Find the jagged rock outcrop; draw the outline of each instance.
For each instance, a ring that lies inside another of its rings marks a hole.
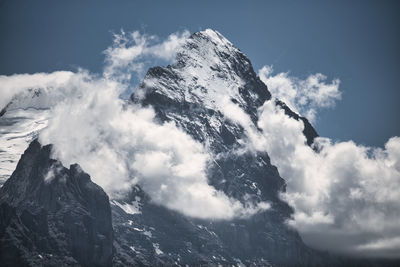
[[[63,167],[59,161],[51,159],[51,145],[42,147],[38,141],[34,140],[22,156],[16,169],[0,190],[0,261],[2,266],[110,266],[113,255],[113,231],[111,221],[111,214],[108,195],[100,187],[91,181],[89,175],[82,171],[78,164],[71,165],[69,169]]]

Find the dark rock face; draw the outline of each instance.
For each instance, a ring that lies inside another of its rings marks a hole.
[[[303,121],[304,127],[303,133],[306,138],[307,142],[309,146],[313,144],[315,138],[319,136],[316,131],[312,126],[309,121],[305,118],[300,116],[291,110],[290,109],[285,103],[277,99],[275,103],[283,109],[286,115],[287,115],[294,119]]]
[[[0,261],[2,266],[110,266],[113,254],[113,233],[111,221],[111,214],[108,196],[102,189],[91,181],[89,175],[83,172],[78,165],[71,165],[69,170],[59,162],[50,158],[51,145],[41,147],[38,141],[34,140],[22,156],[15,171],[0,190]]]
[[[117,205],[112,205],[113,222],[115,239],[114,245],[116,249],[113,265],[118,266],[134,265],[145,266],[204,266],[330,266],[329,261],[332,257],[327,254],[317,252],[305,246],[296,232],[283,225],[278,211],[271,211],[258,214],[249,219],[238,219],[227,221],[200,220],[186,217],[178,213],[153,204],[139,188],[134,188],[130,200],[141,196],[140,213],[134,214],[127,213]],[[129,203],[129,197],[125,201]]]

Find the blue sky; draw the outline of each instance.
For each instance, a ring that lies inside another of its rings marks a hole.
[[[329,1],[142,1],[28,1],[0,1],[0,33],[2,37],[0,44],[0,75],[9,75],[15,73],[51,72],[57,70],[75,70],[80,66],[94,72],[101,72],[104,60],[103,52],[112,42],[112,32],[117,32],[122,28],[126,31],[140,30],[163,38],[174,32],[186,29],[192,32],[208,28],[218,30],[244,52],[251,60],[256,71],[264,65],[273,65],[276,72],[290,71],[292,75],[302,78],[317,72],[327,75],[329,80],[338,77],[341,81],[342,100],[333,109],[321,111],[316,124],[317,131],[322,135],[340,140],[352,140],[364,145],[381,146],[392,136],[400,135],[399,117],[400,113],[400,51],[399,4],[393,1]]]

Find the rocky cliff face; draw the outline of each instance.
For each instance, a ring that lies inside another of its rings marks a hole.
[[[0,190],[0,261],[2,266],[69,266],[73,265],[88,266],[110,266],[113,254],[113,232],[111,222],[111,214],[108,196],[102,189],[91,181],[89,175],[83,172],[78,165],[71,165],[69,170],[59,162],[50,158],[51,145],[41,147],[38,141],[34,140],[22,156],[16,169]]]

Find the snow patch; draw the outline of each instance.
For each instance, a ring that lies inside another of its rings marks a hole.
[[[134,201],[130,203],[123,202],[121,203],[120,201],[116,200],[112,200],[111,203],[121,208],[125,213],[134,215],[135,214],[141,214],[140,206],[139,201]]]
[[[153,243],[153,247],[155,251],[156,254],[159,255],[164,254],[164,252],[159,248],[159,244],[157,243]]]

